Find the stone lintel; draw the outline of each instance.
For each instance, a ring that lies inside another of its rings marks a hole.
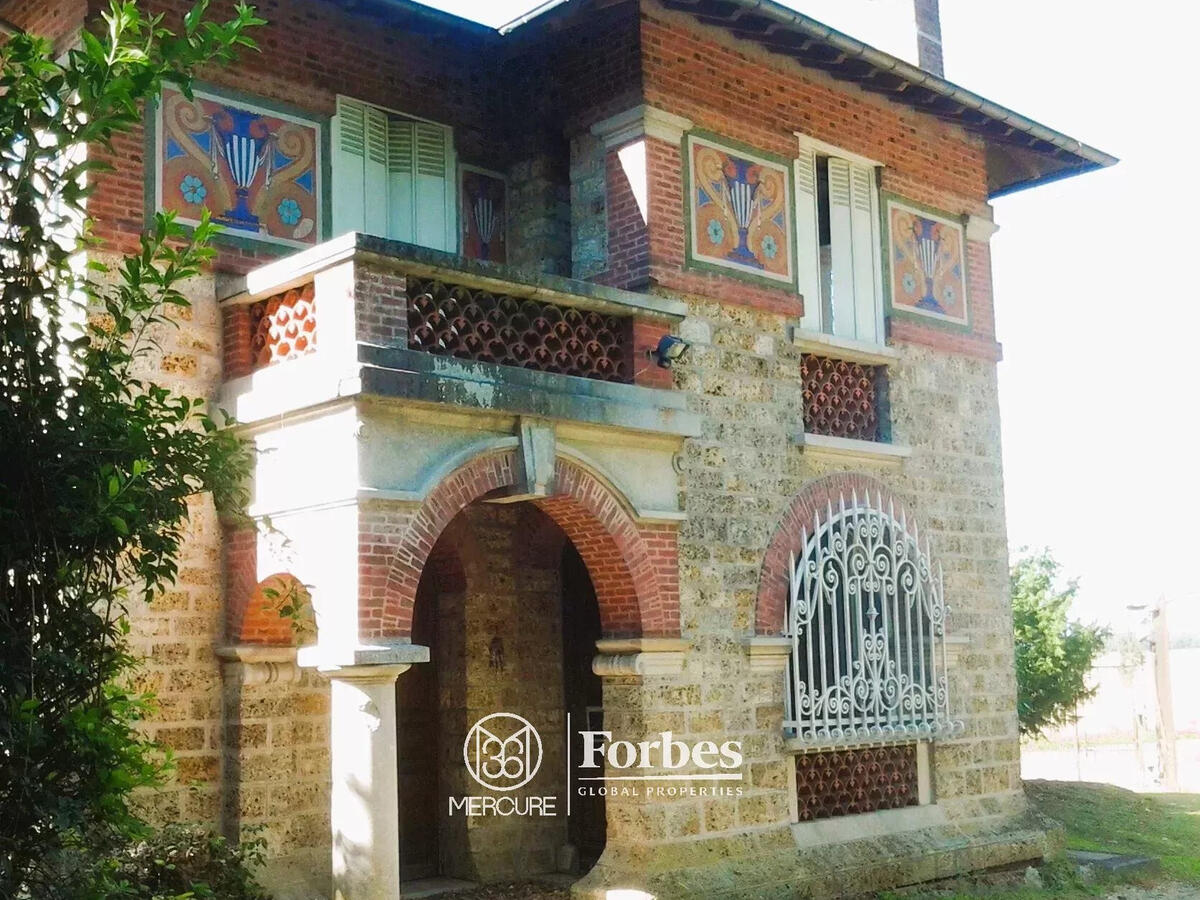
[[[792,642],[790,637],[784,636],[765,635],[750,638],[745,641],[750,661],[751,671],[757,673],[770,673],[781,672],[785,666],[791,652]]]
[[[646,104],[640,104],[593,124],[590,129],[591,133],[602,140],[607,150],[647,137],[659,139],[678,146],[686,132],[692,129],[694,123],[689,119]]]
[[[683,639],[665,638],[638,638],[618,639],[598,639],[596,646],[598,652],[593,661],[593,672],[602,677],[676,676],[682,673],[684,658],[691,643]]]
[[[300,673],[296,664],[297,648],[289,645],[270,645],[241,644],[216,648],[215,654],[222,662],[222,670],[227,679],[250,685],[281,683],[293,683],[299,679]]]

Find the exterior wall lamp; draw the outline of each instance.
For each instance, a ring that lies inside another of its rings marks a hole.
[[[680,360],[690,347],[689,343],[678,337],[668,334],[662,336],[655,349],[647,352],[653,358],[659,367],[671,369],[674,363]]]

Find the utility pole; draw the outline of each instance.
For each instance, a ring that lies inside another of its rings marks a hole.
[[[1158,714],[1159,754],[1164,786],[1167,791],[1175,792],[1179,791],[1176,751],[1176,740],[1173,711],[1173,698],[1170,674],[1170,648],[1165,599],[1161,597],[1153,613],[1153,623],[1152,638],[1154,650],[1155,678]]]

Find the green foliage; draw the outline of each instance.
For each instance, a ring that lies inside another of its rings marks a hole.
[[[48,41],[18,33],[0,49],[0,455],[0,753],[0,896],[78,896],[78,887],[57,878],[52,860],[81,835],[114,843],[143,829],[126,802],[132,789],[160,781],[166,764],[135,729],[150,700],[121,687],[138,662],[128,650],[124,604],[131,595],[148,601],[174,579],[191,496],[210,492],[219,511],[233,515],[244,507],[249,453],[223,419],[200,398],[180,396],[152,381],[154,335],[171,326],[171,312],[189,306],[181,288],[213,255],[206,245],[215,228],[206,221],[189,233],[168,215],[158,215],[136,253],[111,270],[78,265],[78,252],[92,245],[86,212],[87,178],[100,168],[82,149],[104,145],[140,121],[140,108],[168,80],[185,90],[199,65],[230,60],[236,48],[253,46],[246,32],[260,21],[243,5],[227,23],[208,22],[201,2],[174,33],[129,2],[114,2],[97,34],[84,34],[80,46],[57,63]]]
[[[1025,555],[1013,565],[1010,575],[1014,627],[1018,692],[1018,715],[1022,734],[1039,735],[1046,729],[1072,721],[1076,704],[1092,696],[1094,689],[1089,689],[1085,679],[1095,658],[1102,650],[1108,637],[1107,630],[1067,620],[1067,612],[1078,587],[1073,580],[1062,591],[1056,588],[1059,566],[1047,549],[1036,555]]]
[[[225,838],[195,826],[172,824],[158,830],[145,839],[133,842],[104,859],[86,879],[94,896],[112,900],[182,900],[188,898],[218,898],[222,900],[267,900],[267,896],[258,885],[252,873],[262,863],[265,843],[260,837],[244,840],[239,844],[231,844]]]

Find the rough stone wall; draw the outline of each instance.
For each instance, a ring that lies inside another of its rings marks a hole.
[[[511,506],[476,503],[459,515],[463,521],[447,529],[464,553],[465,591],[440,598],[435,653],[439,673],[441,761],[441,780],[450,796],[488,793],[467,776],[461,753],[467,731],[478,719],[496,712],[512,712],[528,720],[540,733],[543,751],[541,769],[520,795],[560,795],[565,775],[560,575],[563,535],[543,514],[526,504]],[[445,806],[438,811],[443,829],[442,860],[444,875],[475,880],[494,880],[555,871],[558,851],[566,842],[566,817],[485,816],[445,818]],[[494,639],[502,644],[502,669],[493,665],[490,652]]]
[[[742,796],[609,802],[610,851],[601,862],[601,870],[687,868],[691,873],[647,877],[669,896],[705,888],[707,896],[742,896],[753,887],[771,895],[803,882],[818,893],[872,887],[1040,854],[1045,849],[1038,829],[1027,820],[1020,785],[995,368],[990,361],[910,346],[890,369],[895,442],[913,446],[913,456],[900,467],[812,456],[790,440],[802,419],[799,349],[789,343],[783,317],[689,295],[690,314],[680,331],[694,345],[675,382],[704,417],[704,434],[686,443],[683,458],[687,518],[679,535],[682,635],[693,642],[682,680],[638,685],[614,681],[605,684],[606,721],[637,734],[669,729],[688,739],[741,739],[747,760]],[[949,823],[911,836],[798,851],[789,829],[788,769],[792,761],[782,742],[783,677],[752,672],[741,639],[753,633],[756,598],[764,552],[791,500],[814,478],[849,469],[878,479],[906,504],[946,572],[949,634],[971,640],[952,672],[952,705],[966,727],[960,738],[935,743],[934,794]],[[971,849],[955,850],[955,841],[970,835]]]

